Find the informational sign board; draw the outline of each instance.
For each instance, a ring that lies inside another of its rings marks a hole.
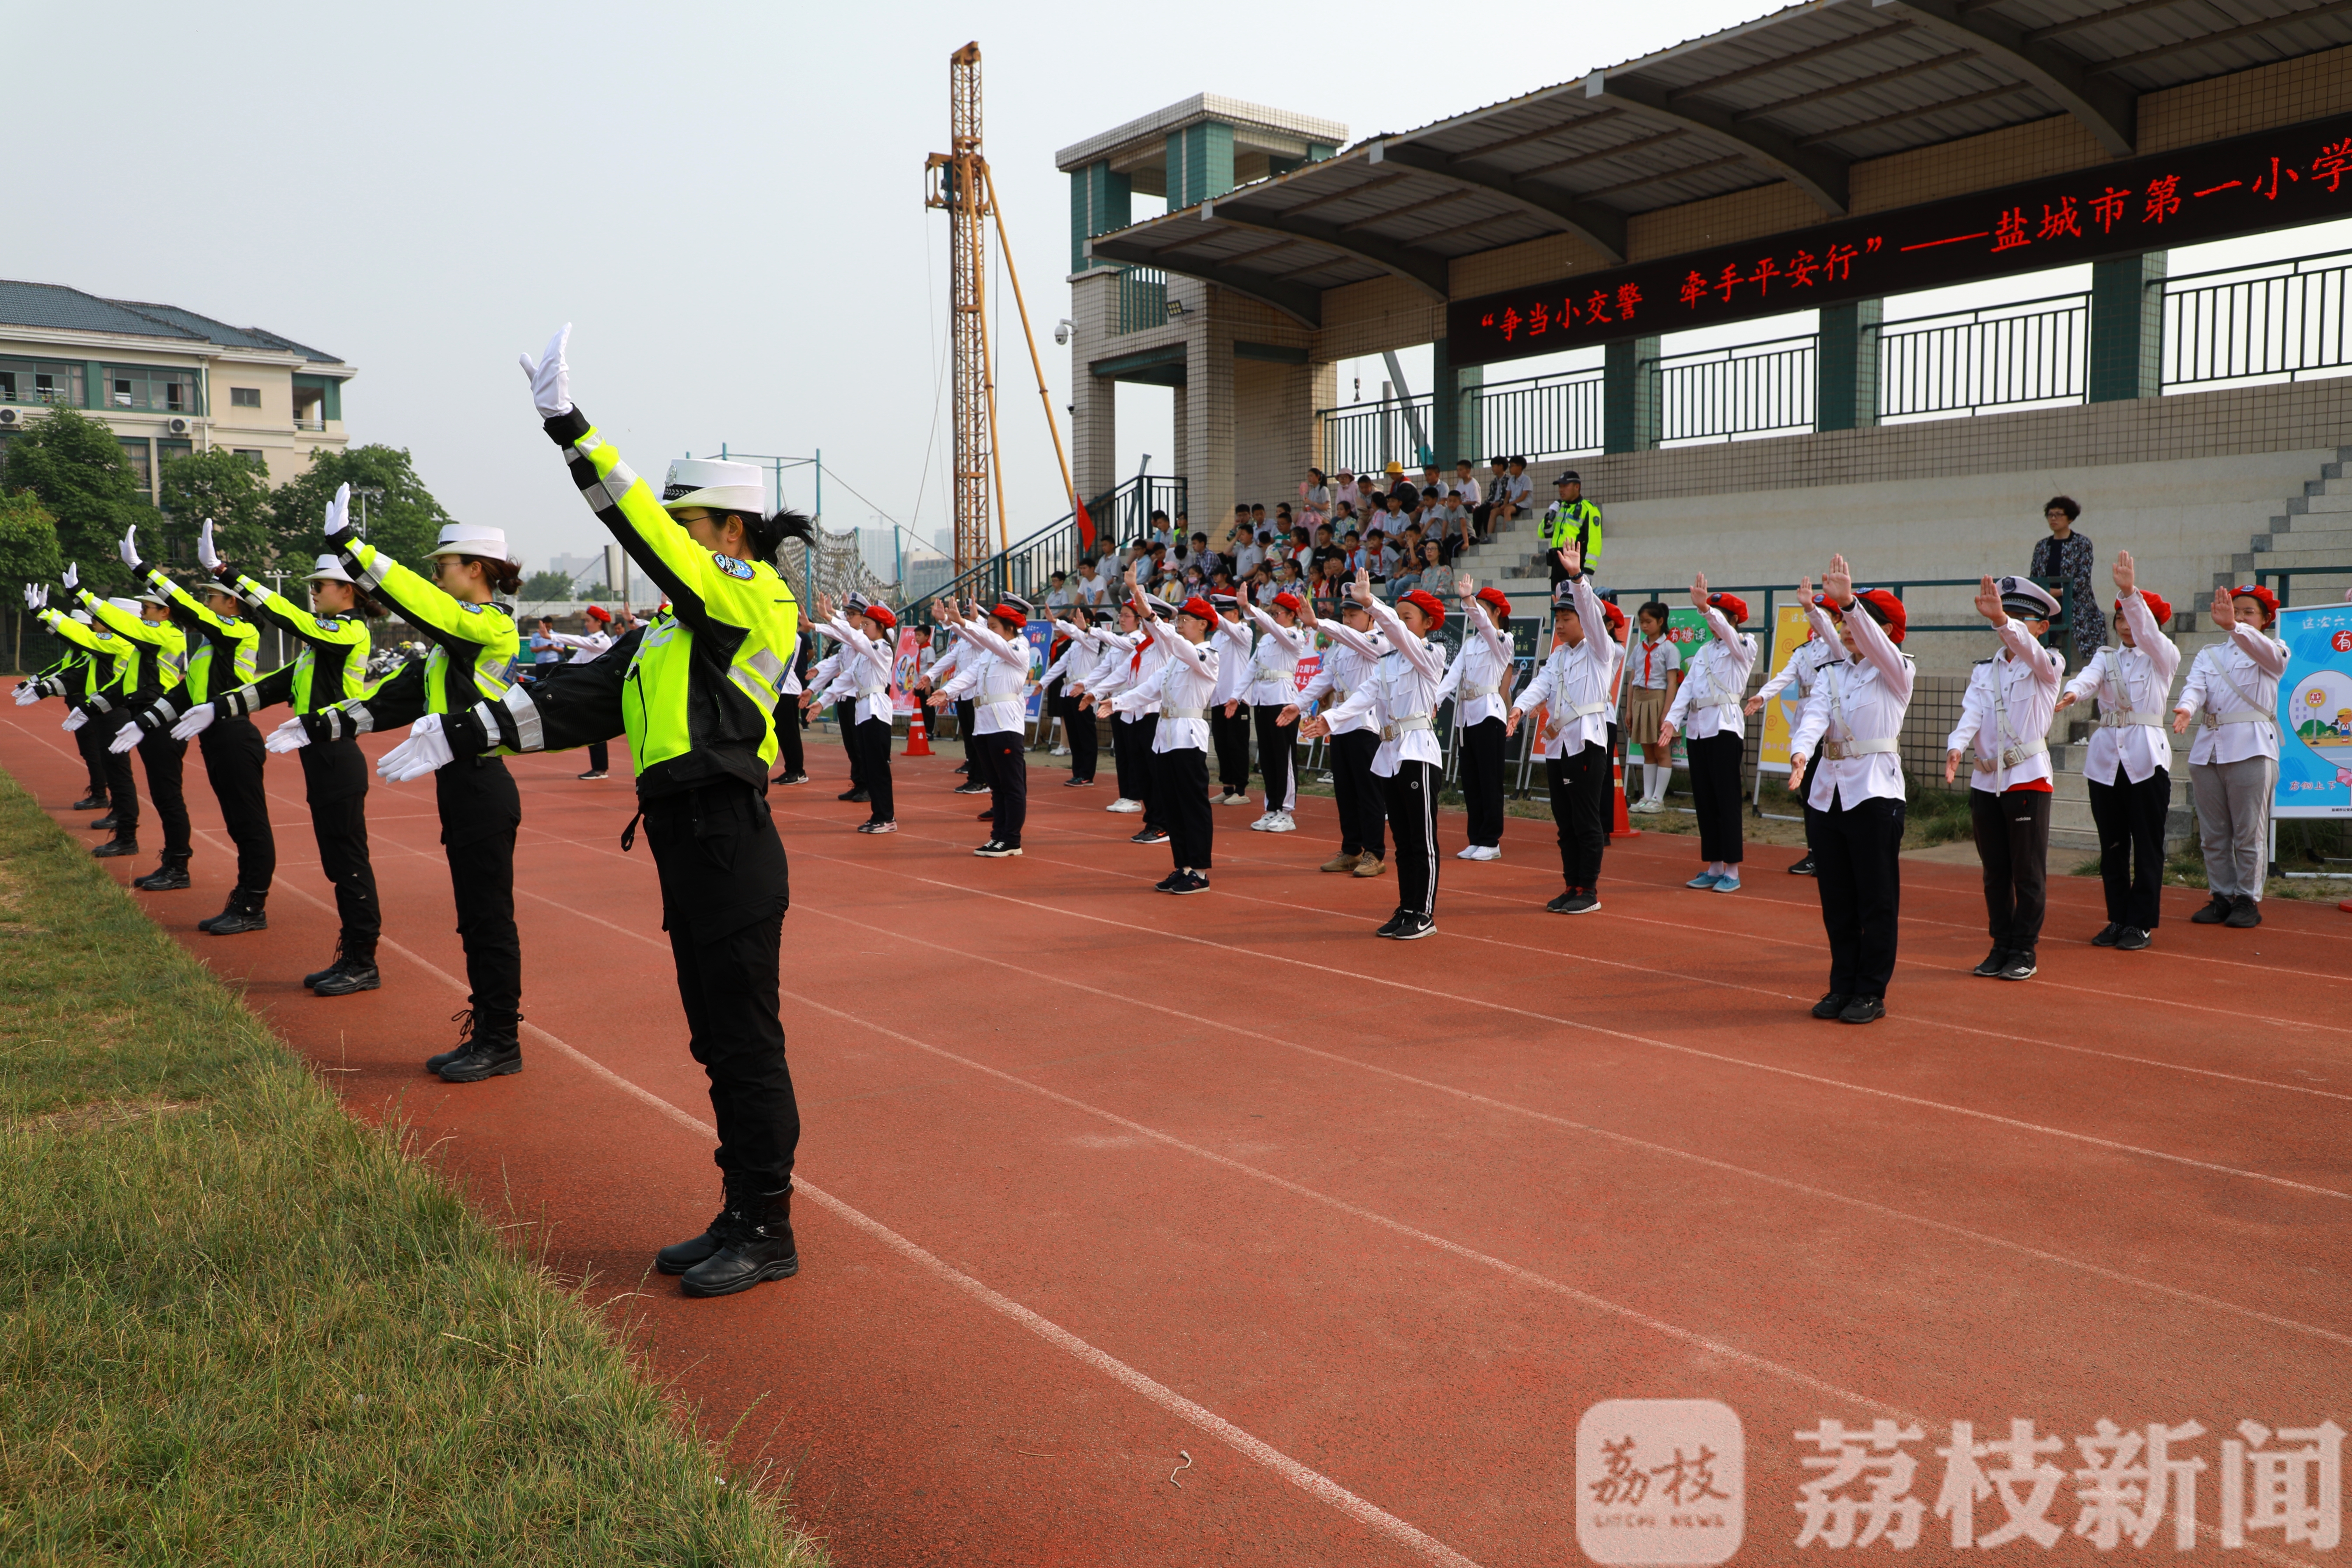
[[[923,637],[911,627],[902,626],[899,630],[894,653],[891,692],[893,713],[900,717],[911,716],[917,705],[915,696],[909,689],[919,678],[920,652],[926,645]]]
[[[2289,664],[2278,689],[2281,757],[2273,809],[2275,817],[2352,817],[2352,604],[2283,609],[2275,628],[2288,652]]]
[[[1025,718],[1033,722],[1040,717],[1044,697],[1043,673],[1050,665],[1049,652],[1052,634],[1052,622],[1040,619],[1031,619],[1024,626],[1023,636],[1029,650],[1029,671],[1024,712]]]
[[[1801,716],[1806,699],[1793,682],[1765,706],[1762,716],[1764,722],[1759,764],[1759,771],[1787,773],[1790,766],[1790,742]],[[1801,604],[1777,604],[1769,653],[1769,674],[1777,674],[1790,656],[1807,638],[1811,626]]]

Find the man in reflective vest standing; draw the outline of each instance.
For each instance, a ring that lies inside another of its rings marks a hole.
[[[1559,551],[1571,548],[1577,551],[1586,573],[1597,575],[1603,541],[1602,515],[1598,504],[1581,498],[1580,475],[1573,469],[1563,472],[1555,482],[1559,499],[1547,509],[1541,522],[1542,538],[1549,565],[1550,580],[1555,590],[1567,575],[1560,563]]]

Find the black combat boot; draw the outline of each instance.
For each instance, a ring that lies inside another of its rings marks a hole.
[[[500,1020],[475,1017],[470,1020],[471,1037],[461,1051],[436,1069],[444,1081],[454,1083],[472,1083],[494,1077],[520,1073],[523,1065],[519,1037],[519,1018],[510,1015]]]
[[[736,1177],[723,1180],[721,1207],[710,1220],[704,1232],[687,1240],[661,1248],[656,1255],[656,1268],[664,1275],[680,1275],[715,1255],[727,1245],[727,1227],[730,1213],[761,1200]]]
[[[191,857],[188,853],[173,853],[167,851],[163,854],[158,869],[145,876],[134,879],[131,886],[148,891],[185,890],[192,885],[187,868]]]
[[[265,910],[266,894],[237,889],[231,892],[227,905],[221,913],[199,922],[199,929],[216,935],[227,935],[266,931],[268,925]]]
[[[680,1279],[683,1293],[691,1297],[712,1297],[740,1292],[765,1280],[787,1279],[798,1272],[799,1262],[789,1217],[791,1192],[789,1185],[776,1194],[750,1195],[738,1204],[732,1202],[715,1230],[722,1245],[719,1251],[686,1270]]]
[[[346,950],[340,950],[337,963],[313,980],[305,979],[314,994],[321,997],[339,996],[381,988],[381,977],[372,951],[363,955],[354,954]]]
[[[103,858],[133,856],[139,853],[139,846],[135,836],[119,836],[93,847],[90,852],[94,858]]]

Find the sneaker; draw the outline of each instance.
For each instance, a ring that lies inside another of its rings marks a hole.
[[[1825,994],[1811,1010],[1811,1016],[1816,1019],[1830,1020],[1840,1017],[1851,1000],[1846,994],[1833,992]]]
[[[1843,1012],[1839,1015],[1841,1022],[1852,1025],[1865,1025],[1882,1018],[1885,1011],[1882,997],[1855,997],[1850,1001]]]
[[[1466,861],[1480,859],[1479,847],[1475,845],[1469,845],[1456,854],[1456,858]]]
[[[1547,912],[1560,913],[1570,913],[1568,906],[1577,896],[1576,889],[1568,889],[1554,898],[1544,906]]]
[[[974,815],[977,820],[992,820],[994,815],[992,806],[982,810]]]
[[[1482,862],[1496,862],[1503,858],[1498,846],[1480,846],[1473,858]]]
[[[2008,962],[1999,973],[2000,978],[2010,981],[2021,981],[2031,978],[2038,972],[2036,954],[2031,950],[2012,952],[2007,955]]]
[[[990,787],[983,784],[968,782],[958,786],[953,793],[966,795],[990,794]]]
[[[1091,778],[1072,778],[1065,781],[1063,787],[1068,788],[1086,787],[1091,787],[1095,781]]]
[[[1811,876],[1815,874],[1815,868],[1812,855],[1810,851],[1798,861],[1787,868],[1788,874]]]
[[[609,775],[607,770],[590,770],[580,773],[576,775],[579,780],[585,781],[595,781],[607,779]]]
[[[1353,871],[1363,858],[1360,854],[1349,854],[1343,852],[1319,867],[1320,872],[1342,874]]]
[[[2211,896],[2208,904],[2191,915],[2192,923],[2204,924],[2222,923],[2233,911],[2234,906],[2231,898],[2217,893]]]
[[[1594,889],[1577,889],[1568,898],[1559,912],[1573,915],[1598,911],[1601,907]]]
[[[1245,791],[1228,789],[1223,793],[1215,804],[1221,806],[1243,806],[1249,804],[1249,796]]]
[[[1645,815],[1660,813],[1664,808],[1660,800],[1644,797],[1631,803],[1628,807],[1629,815]]]
[[[1972,973],[1979,977],[1995,977],[2000,974],[2006,966],[2010,956],[2007,951],[1996,946],[1990,951],[1986,958],[1974,967]]]
[[[772,784],[782,786],[803,784],[809,782],[809,774],[796,772],[781,774],[772,780]]]
[[[1066,746],[1057,746],[1050,749],[1047,755],[1056,757],[1069,755],[1069,748]]]
[[[2257,902],[2251,895],[2235,896],[2232,909],[2222,923],[2232,929],[2251,929],[2261,925],[2263,918]]]
[[[2152,945],[2152,935],[2142,928],[2127,927],[2123,930],[2114,945],[2118,951],[2132,952],[2144,950]]]
[[[115,838],[93,847],[90,852],[93,857],[103,858],[134,856],[139,853],[139,847],[135,838]]]
[[[1375,931],[1375,936],[1384,938],[1394,938],[1402,925],[1410,917],[1403,910],[1399,910]]]
[[[1166,844],[1169,840],[1169,836],[1165,831],[1147,826],[1131,837],[1129,841],[1138,845],[1151,846]]]
[[[2110,921],[2092,940],[2092,946],[2104,948],[2116,946],[2125,929],[2119,922]]]
[[[1169,875],[1154,884],[1153,890],[1164,893],[1173,893],[1185,873],[1179,871],[1171,871]]]
[[[995,858],[1019,857],[1023,852],[1020,847],[1007,845],[998,840],[992,839],[972,851],[976,857]]]
[[[969,763],[960,763],[952,770],[955,774],[961,775],[968,774],[970,768]]]
[[[1704,871],[1685,883],[1686,888],[1698,890],[1711,890],[1716,887],[1719,879],[1717,873]]]
[[[1434,918],[1427,914],[1414,913],[1399,917],[1392,928],[1385,932],[1394,940],[1404,941],[1417,940],[1434,931]]]
[[[381,988],[381,980],[377,965],[371,960],[344,959],[336,968],[310,988],[320,997],[338,996]]]
[[[1143,805],[1139,801],[1122,796],[1105,807],[1107,812],[1125,814],[1135,814],[1143,811]]]
[[[1714,890],[1719,893],[1733,892],[1739,890],[1741,885],[1739,876],[1735,872],[1721,877],[1717,879]]]
[[[1278,813],[1271,814],[1265,824],[1265,830],[1271,833],[1289,833],[1297,830],[1297,824],[1288,810]]]
[[[1352,874],[1358,878],[1376,878],[1384,874],[1386,868],[1382,858],[1367,853],[1360,858]]]
[[[1248,826],[1251,831],[1267,831],[1276,815],[1269,810]]]
[[[870,799],[868,793],[861,789],[853,788],[835,796],[838,801],[848,803],[867,803]]]
[[[1172,894],[1184,895],[1204,892],[1210,889],[1210,882],[1204,875],[1196,870],[1189,870],[1180,874],[1175,885],[1168,889]]]
[[[855,831],[866,834],[892,834],[898,831],[898,824],[894,820],[884,822],[869,822],[858,825]]]

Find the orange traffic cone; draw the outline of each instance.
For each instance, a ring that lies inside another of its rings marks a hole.
[[[910,716],[908,735],[908,743],[904,755],[910,758],[934,755],[928,743],[924,706],[919,700]]]
[[[1613,817],[1611,837],[1639,837],[1642,831],[1631,826],[1625,795],[1622,756],[1612,757],[1612,779]]]

